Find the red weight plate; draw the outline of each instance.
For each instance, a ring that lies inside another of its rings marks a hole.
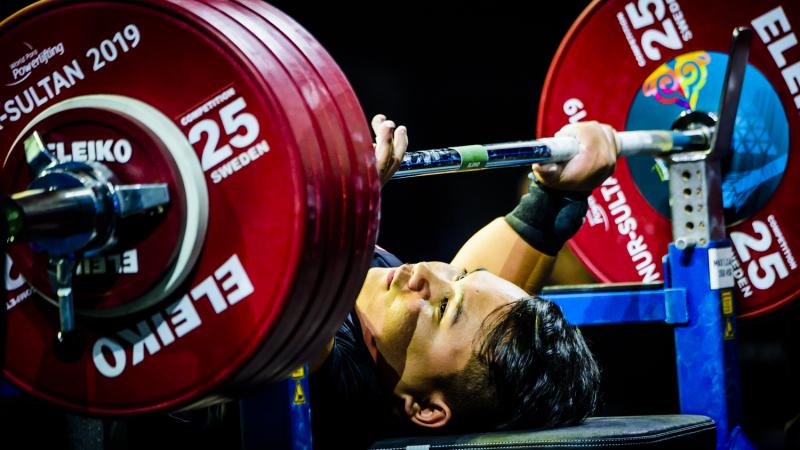
[[[755,32],[734,131],[733,154],[723,178],[723,198],[730,237],[734,245],[738,266],[734,269],[740,317],[768,312],[794,299],[800,290],[800,276],[795,256],[800,244],[800,218],[794,213],[800,205],[793,179],[782,174],[800,171],[800,155],[788,151],[798,145],[800,126],[800,49],[796,38],[800,25],[800,4],[772,0],[759,2],[714,0],[699,2],[672,0],[612,0],[594,2],[580,17],[561,44],[546,81],[539,112],[538,134],[545,136],[552,135],[563,125],[576,120],[600,120],[620,129],[668,129],[681,112],[689,110],[716,112],[733,28],[737,26],[751,26]],[[671,240],[667,186],[664,168],[651,158],[638,157],[620,161],[615,174],[591,195],[587,223],[569,244],[595,276],[605,281],[655,281],[663,278],[660,260]]]
[[[308,107],[291,111],[293,120],[299,121],[301,116],[309,123],[304,133],[305,144],[301,149],[306,177],[318,183],[307,200],[309,211],[316,211],[314,216],[317,220],[307,228],[308,251],[299,265],[312,270],[305,279],[299,279],[295,286],[298,291],[305,291],[304,297],[286,304],[281,314],[281,320],[270,332],[268,342],[237,375],[235,384],[239,385],[241,379],[248,379],[265,364],[270,367],[302,364],[296,357],[298,349],[307,347],[308,322],[318,320],[308,310],[334,302],[333,292],[323,286],[336,282],[336,275],[342,270],[331,266],[329,246],[334,237],[329,230],[342,221],[336,198],[343,197],[335,177],[342,169],[326,164],[327,154],[338,149],[326,146],[325,132],[319,128],[317,116],[325,116],[327,105],[319,100],[316,108]],[[295,96],[297,105],[307,103],[309,93],[315,92],[315,87],[303,79],[303,73],[309,70],[284,44],[271,39],[267,31],[253,25],[259,17],[240,14],[233,4],[212,4],[194,7],[193,11],[222,31],[237,47],[242,48],[258,72],[281,72],[296,84],[292,92],[284,91],[283,96]]]
[[[321,312],[336,300],[334,287],[342,275],[342,269],[334,264],[336,240],[349,234],[349,230],[345,227],[340,202],[345,195],[342,187],[334,175],[341,171],[340,167],[331,167],[330,159],[339,149],[331,144],[331,136],[341,133],[340,129],[328,127],[326,119],[335,109],[327,94],[311,76],[313,69],[292,49],[291,44],[282,39],[280,33],[269,27],[256,15],[233,3],[209,3],[237,20],[270,51],[279,53],[282,66],[294,79],[298,88],[298,94],[304,98],[309,116],[313,118],[314,127],[313,131],[322,144],[319,148],[306,148],[304,154],[308,166],[316,169],[316,177],[325,187],[316,192],[315,203],[326,219],[315,232],[320,242],[313,252],[308,263],[320,265],[322,269],[316,280],[308,280],[312,300],[304,305],[297,320],[285,328],[287,342],[279,346],[278,353],[272,358],[263,358],[264,350],[259,356],[260,364],[252,366],[252,370],[241,373],[237,380],[247,380],[246,385],[258,384],[265,380],[259,374],[264,371],[277,372],[277,378],[285,378],[291,370],[302,363],[297,354],[310,346],[318,322],[326,318]]]
[[[285,348],[280,357],[285,353],[295,355],[284,361],[285,366],[277,366],[271,362],[265,366],[259,379],[253,381],[273,380],[280,377],[319,350],[329,338],[330,334],[320,333],[319,328],[323,325],[334,330],[343,315],[351,307],[355,292],[342,296],[337,287],[341,282],[341,275],[347,267],[347,277],[360,276],[361,271],[352,272],[348,254],[358,248],[365,255],[364,247],[373,248],[374,233],[366,244],[352,246],[348,237],[351,210],[343,216],[344,221],[333,224],[325,241],[337,247],[327,250],[325,283],[319,286],[319,295],[308,309],[304,319],[292,335],[291,347]],[[301,90],[314,110],[321,128],[329,138],[325,153],[316,157],[325,162],[328,173],[338,173],[330,170],[332,164],[340,170],[352,164],[362,168],[351,172],[358,176],[349,181],[343,178],[339,182],[351,192],[354,186],[365,186],[363,168],[369,168],[366,175],[374,179],[371,158],[372,151],[366,140],[358,160],[341,154],[343,149],[354,148],[344,144],[343,135],[349,139],[348,130],[338,121],[332,121],[329,112],[321,106],[330,105],[330,97],[316,74],[330,77],[329,73],[341,73],[329,57],[323,61],[309,59],[309,63],[314,64],[316,70],[310,73],[302,66],[288,66],[285,61],[294,60],[294,56],[281,57],[284,67],[290,67],[297,77]],[[216,5],[243,23],[269,47],[284,49],[283,44],[279,45],[281,31],[265,23],[254,23],[247,14],[238,14],[239,9],[230,4]],[[349,192],[337,200],[344,205],[350,204],[352,209],[354,196]],[[338,303],[344,313],[331,314],[330,310]],[[360,130],[366,129],[363,114],[359,114]],[[376,191],[365,191],[374,196]],[[350,96],[354,99],[352,91],[348,89]],[[375,222],[373,217],[366,223]],[[352,127],[351,133],[359,127]],[[329,197],[329,201],[338,201]]]
[[[259,13],[265,21],[259,25],[253,24],[248,28],[270,41],[294,38],[292,42],[314,71],[299,74],[300,84],[309,104],[318,112],[314,114],[327,138],[326,154],[320,155],[328,167],[338,168],[341,175],[337,181],[347,192],[337,200],[345,212],[340,223],[335,223],[328,236],[329,256],[326,271],[331,281],[320,287],[321,293],[333,294],[332,301],[314,303],[295,337],[301,342],[308,341],[308,345],[298,346],[295,350],[298,354],[288,366],[262,371],[260,378],[274,380],[296,367],[297,363],[314,356],[331,337],[347,313],[351,309],[371,257],[371,250],[374,245],[375,209],[367,209],[356,214],[359,205],[370,205],[377,197],[376,172],[374,168],[374,156],[365,119],[360,107],[351,108],[357,101],[344,76],[332,59],[313,38],[295,22],[283,14],[261,2],[242,2],[251,13]],[[339,103],[348,107],[349,117],[322,107]],[[330,92],[338,93],[335,98]],[[339,84],[345,79],[345,86]]]
[[[308,188],[315,184],[305,179],[300,152],[310,126],[289,116],[293,110],[306,106],[282,94],[296,86],[281,73],[257,73],[251,62],[224,35],[191,13],[195,2],[95,2],[83,4],[56,2],[39,5],[11,18],[0,27],[0,42],[7,57],[6,66],[24,67],[23,72],[6,71],[1,82],[0,148],[9,148],[30,120],[48,107],[77,96],[107,94],[136,99],[158,110],[193,142],[208,188],[208,226],[203,252],[181,291],[165,300],[148,316],[134,323],[77,320],[79,329],[89,344],[78,362],[62,362],[51,349],[58,321],[57,309],[18,285],[9,290],[7,322],[10,338],[6,345],[4,375],[27,391],[66,407],[96,414],[123,414],[174,408],[208,392],[243,366],[262,347],[286,302],[293,301],[294,281],[304,275],[297,263],[307,251],[305,227],[315,220],[306,216]]]
[[[349,160],[354,164],[362,164],[365,168],[368,179],[359,178],[351,183],[358,197],[368,199],[367,201],[350,202],[355,214],[347,216],[355,219],[357,228],[361,231],[354,247],[354,263],[350,264],[350,276],[346,279],[339,296],[341,300],[334,305],[335,309],[330,313],[330,317],[340,317],[352,309],[353,300],[361,286],[366,269],[371,259],[377,232],[376,212],[379,206],[378,184],[377,171],[371,169],[374,165],[374,156],[371,148],[368,127],[364,119],[364,114],[345,76],[338,68],[334,70],[327,68],[336,66],[329,54],[301,27],[283,15],[270,14],[275,9],[261,2],[242,0],[266,17],[283,31],[286,35],[314,64],[324,81],[327,88],[336,99],[346,129],[352,130],[348,137]],[[335,321],[328,321],[317,335],[322,338],[332,335],[340,324]],[[353,175],[361,175],[359,171],[353,171]]]

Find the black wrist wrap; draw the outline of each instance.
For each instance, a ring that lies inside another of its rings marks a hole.
[[[588,193],[568,192],[549,189],[541,186],[536,182],[532,182],[529,189],[529,193],[523,196],[514,210],[504,217],[508,224],[529,244],[538,250],[548,255],[555,256],[565,242],[573,236],[579,230],[587,210],[587,201]]]

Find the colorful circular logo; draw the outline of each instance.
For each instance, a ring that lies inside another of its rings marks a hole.
[[[726,223],[730,226],[749,218],[763,207],[777,189],[787,164],[789,145],[789,128],[785,112],[778,96],[763,74],[749,64],[746,71],[734,129],[732,154],[724,172],[722,187]],[[682,112],[699,111],[713,113],[718,110],[728,56],[722,53],[698,51],[681,55],[660,66],[647,77],[632,103],[626,122],[626,130],[669,129]],[[664,163],[651,157],[628,157],[631,175],[640,191],[649,203],[665,217],[669,217],[668,171]]]

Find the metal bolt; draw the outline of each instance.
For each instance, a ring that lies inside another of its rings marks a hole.
[[[674,241],[675,246],[680,249],[685,249],[692,246],[696,245],[696,241],[692,238],[680,237]]]

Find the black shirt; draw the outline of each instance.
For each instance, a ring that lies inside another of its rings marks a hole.
[[[391,429],[397,425],[397,418],[391,413],[392,394],[381,387],[378,378],[375,364],[363,339],[361,324],[355,311],[351,312],[335,335],[333,349],[324,363],[310,378],[312,436],[314,449],[355,449],[366,448],[376,440],[391,434]],[[372,267],[396,267],[402,264],[397,257],[377,247],[373,257]]]

